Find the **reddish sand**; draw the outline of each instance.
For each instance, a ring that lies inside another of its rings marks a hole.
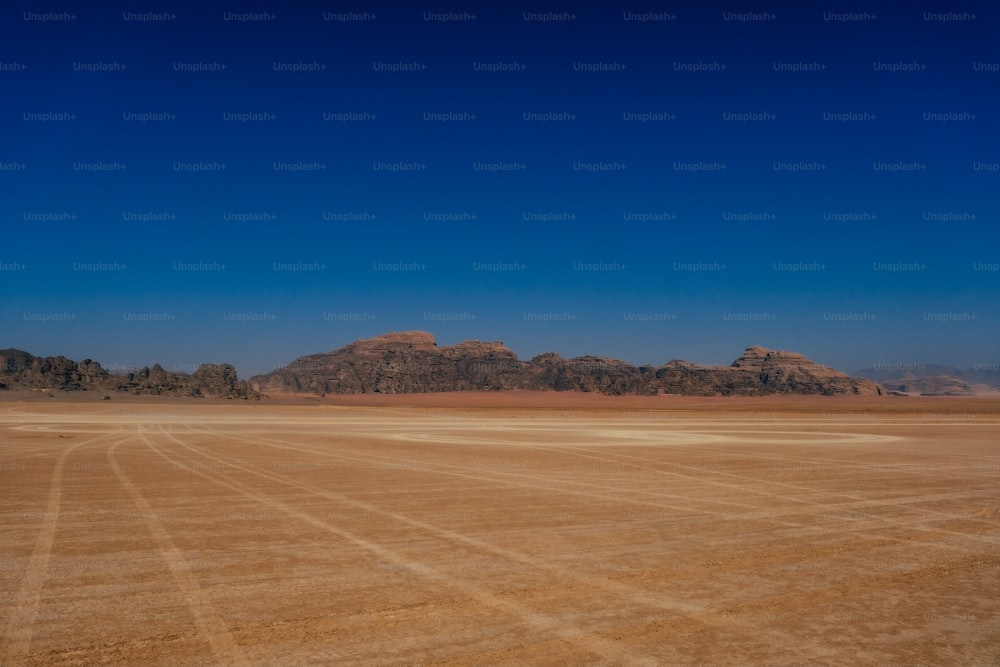
[[[1000,401],[978,399],[650,398],[515,393],[380,397],[276,398],[254,403],[210,401],[5,396],[0,409],[0,664],[340,665],[345,664],[998,664],[1000,654]]]

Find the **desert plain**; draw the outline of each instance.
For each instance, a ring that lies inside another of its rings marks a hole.
[[[739,398],[621,397],[533,393],[266,399],[259,402],[10,394],[0,397],[0,665],[104,665],[631,664],[994,665],[1000,663],[1000,400],[993,398]]]

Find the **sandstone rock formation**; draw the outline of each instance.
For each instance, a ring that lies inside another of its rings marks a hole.
[[[136,395],[198,396],[246,399],[260,397],[245,381],[238,380],[235,368],[228,364],[203,364],[192,374],[166,371],[158,364],[121,375],[111,374],[97,362],[88,359],[78,362],[62,357],[37,357],[21,350],[0,350],[0,389],[23,389],[41,391],[88,391],[118,392]]]
[[[816,364],[801,354],[750,347],[731,366],[702,366],[675,360],[660,366],[635,366],[622,361],[592,355],[568,359],[554,353],[544,353],[524,362],[500,342],[467,341],[451,346],[438,346],[431,333],[413,331],[393,333],[354,342],[331,352],[301,357],[284,367],[244,382],[238,379],[235,369],[229,364],[204,364],[191,374],[167,371],[157,364],[123,374],[112,374],[91,359],[78,362],[62,357],[37,357],[19,350],[0,350],[0,389],[27,389],[43,391],[98,391],[148,395],[237,398],[259,398],[261,393],[380,393],[385,394],[463,391],[543,390],[591,392],[612,395],[647,395],[670,394],[709,396],[788,394],[839,395],[882,395],[885,389],[872,380],[853,378],[831,368]]]
[[[591,356],[566,359],[555,353],[544,353],[524,362],[500,342],[467,341],[453,346],[438,346],[431,334],[424,332],[401,332],[358,341],[333,351],[302,357],[273,372],[251,378],[251,388],[263,392],[347,393],[406,393],[456,391],[547,390],[594,392],[613,395],[637,394],[730,395],[809,394],[883,395],[883,388],[870,380],[853,378],[793,352],[774,351],[751,346],[730,366],[701,366],[674,360],[662,366],[634,366],[622,361]]]
[[[259,391],[272,392],[347,393],[411,393],[474,390],[494,390],[518,388],[517,380],[524,364],[500,343],[465,342],[455,346],[439,348],[431,334],[423,332],[389,333],[370,339],[356,341],[333,352],[304,356],[268,374],[251,378],[251,386]]]

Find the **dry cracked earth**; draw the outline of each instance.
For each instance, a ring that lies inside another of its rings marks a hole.
[[[679,664],[1000,664],[1000,401],[968,399],[696,399],[553,401],[527,395],[523,400],[449,397],[423,401],[218,403],[187,401],[0,401],[0,665],[28,665]]]

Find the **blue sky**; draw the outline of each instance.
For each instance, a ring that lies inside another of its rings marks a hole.
[[[468,339],[502,340],[524,359],[544,351],[612,356],[636,363],[661,363],[673,358],[727,364],[749,344],[794,350],[849,371],[874,364],[943,363],[964,366],[1000,361],[1000,202],[998,11],[994,3],[761,3],[588,4],[310,3],[291,10],[277,3],[171,3],[146,9],[111,3],[95,7],[14,2],[5,6],[0,24],[0,191],[0,335],[0,346],[98,360],[112,367],[158,363],[183,370],[203,361],[230,361],[246,376],[386,330],[422,329],[448,344]]]

